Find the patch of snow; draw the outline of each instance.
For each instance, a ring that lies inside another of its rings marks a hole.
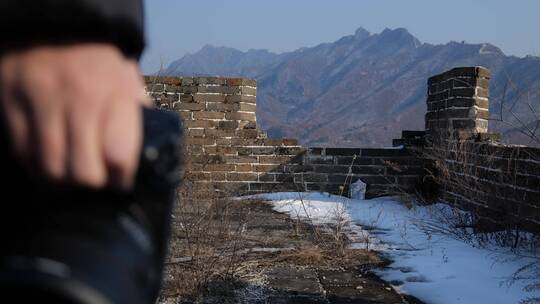
[[[511,285],[506,283],[514,272],[531,261],[527,259],[513,259],[510,255],[494,254],[492,250],[474,247],[469,244],[439,233],[426,233],[417,223],[430,218],[434,213],[434,208],[440,211],[445,209],[447,205],[437,204],[427,207],[416,207],[409,209],[395,199],[390,197],[367,200],[355,200],[323,193],[274,193],[255,196],[273,202],[275,210],[287,213],[294,218],[310,219],[315,224],[331,223],[346,218],[351,238],[355,243],[353,247],[374,249],[388,256],[393,262],[389,267],[379,270],[377,274],[383,279],[393,283],[394,288],[400,292],[412,295],[427,303],[516,303],[528,297],[540,297],[540,292],[524,292],[525,286],[532,282],[518,281]]]
[[[400,146],[385,147],[382,149],[395,149],[399,150],[404,148],[404,146],[402,145],[398,145]]]

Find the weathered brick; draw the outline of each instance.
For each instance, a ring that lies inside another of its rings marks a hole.
[[[455,129],[469,129],[474,128],[476,127],[476,123],[475,120],[471,119],[462,119],[458,120],[452,120],[452,127]]]
[[[204,129],[188,129],[188,136],[193,137],[204,137],[205,134]]]
[[[216,126],[216,122],[211,120],[187,120],[183,122],[184,127],[189,128],[212,128]]]
[[[333,183],[339,184],[350,183],[352,180],[352,176],[351,176],[347,174],[332,174],[328,176],[328,182]]]
[[[328,174],[307,173],[306,173],[299,173],[294,175],[295,177],[295,182],[328,182]]]
[[[235,130],[237,129],[239,125],[237,121],[219,121],[217,124],[217,128],[220,129],[231,130]]]
[[[270,156],[258,156],[259,163],[262,164],[284,164],[291,160],[291,158],[287,156],[278,156],[272,155]]]
[[[349,172],[349,168],[348,166],[330,165],[316,165],[312,167],[314,167],[314,171],[317,173],[339,173],[346,174]]]
[[[225,97],[224,95],[214,94],[210,94],[198,93],[193,95],[193,100],[196,102],[202,103],[207,102],[214,102],[218,103],[221,102],[221,103],[225,102]]]
[[[238,94],[241,92],[240,87],[220,86],[199,86],[198,88],[198,92],[203,93],[226,94]]]
[[[229,137],[231,138],[235,136],[236,135],[235,130],[219,129],[208,129],[205,134],[206,134],[207,137],[212,138],[225,138]]]
[[[294,184],[275,183],[267,182],[260,182],[256,183],[249,183],[249,187],[250,191],[266,192],[279,191],[285,190],[292,191],[296,189]]]
[[[245,112],[251,112],[255,113],[256,111],[256,105],[252,103],[246,103],[242,102],[237,105],[239,105],[237,109],[237,110]],[[231,106],[235,104],[230,104]]]
[[[242,122],[242,128],[245,129],[257,129],[257,127],[256,122],[251,121],[247,122],[243,122],[242,120],[241,124]]]
[[[345,156],[343,157],[337,157],[337,164],[340,165],[372,165],[373,163],[373,158],[361,157],[357,157],[355,158],[351,156]]]
[[[245,113],[233,112],[229,112],[231,113],[226,113],[225,118],[228,120],[241,120],[252,121],[256,121],[256,118],[254,113]]]
[[[182,77],[181,85],[184,86],[190,86],[194,85],[194,78],[192,77]]]
[[[208,165],[204,165],[204,171],[222,171],[227,172],[236,170],[235,169],[235,165],[233,164],[206,164]]]
[[[196,103],[190,103],[178,102],[174,104],[173,108],[174,110],[183,111],[185,110],[190,111],[201,111],[205,109],[205,105],[204,104]]]
[[[395,177],[391,176],[365,176],[360,178],[368,185],[373,184],[396,184],[396,180]]]
[[[276,181],[275,176],[275,174],[267,173],[262,173],[264,174],[259,174],[258,179],[259,182],[274,182]]]
[[[198,87],[196,86],[182,86],[177,89],[178,94],[179,93],[186,94],[196,94],[198,90]]]
[[[225,112],[236,111],[237,109],[237,105],[233,104],[227,104],[223,102],[207,102],[206,105],[206,109],[209,111],[220,111]]]
[[[193,118],[196,119],[216,119],[216,120],[225,118],[225,113],[221,112],[199,111],[201,112],[193,112]]]
[[[215,139],[209,138],[188,138],[190,137],[186,138],[186,144],[191,145],[215,145],[216,143]]]
[[[230,103],[239,103],[241,102],[246,103],[250,103],[255,104],[256,102],[256,98],[255,96],[237,95],[229,95],[225,97],[225,102]]]
[[[326,164],[331,165],[335,163],[335,157],[331,156],[311,156],[306,158],[306,163],[309,164],[317,165],[318,164]]]
[[[384,175],[386,171],[385,167],[379,166],[353,166],[351,171],[355,174],[368,175]]]
[[[238,164],[236,165],[235,166],[235,171],[240,172],[253,172],[253,165],[249,164]]]
[[[233,172],[231,173],[227,173],[227,180],[230,181],[257,181],[258,179],[258,175],[255,173],[245,173]]]
[[[489,89],[481,88],[478,87],[477,90],[477,96],[487,98],[489,97]]]
[[[293,173],[307,173],[314,172],[314,166],[310,165],[285,165],[284,168],[284,172]]]
[[[304,149],[300,147],[278,147],[276,150],[276,154],[281,155],[297,155],[305,153],[305,149]]]
[[[294,174],[282,173],[276,173],[275,175],[274,173],[275,180],[276,182],[287,183],[293,183],[294,181]],[[294,190],[293,188],[292,190]]]
[[[258,94],[257,93],[257,91],[256,87],[242,86],[241,89],[241,94],[254,95]]]
[[[259,135],[258,130],[246,129],[239,129],[241,130],[236,130],[236,136],[240,137],[241,138],[254,139],[258,137]]]
[[[264,139],[264,145],[267,146],[282,146],[284,144],[283,139],[277,139],[268,138]]]
[[[254,155],[272,155],[276,153],[276,149],[273,147],[255,147],[251,148],[251,153]]]
[[[236,155],[238,150],[232,147],[220,146],[211,146],[209,147],[205,147],[204,149],[205,153],[210,154],[230,155]]]
[[[200,86],[205,85],[223,85],[226,83],[226,79],[221,77],[194,77],[193,79],[195,84]]]
[[[186,179],[191,180],[210,180],[211,174],[208,172],[186,172],[185,177]]]
[[[226,181],[227,179],[226,173],[224,172],[210,172],[210,177],[209,175],[208,180],[213,181]]]
[[[219,146],[232,146],[232,139],[230,138],[216,138],[216,144]]]
[[[282,165],[268,164],[253,164],[253,171],[256,172],[283,172],[283,167]]]
[[[247,156],[226,156],[225,158],[227,163],[238,164],[253,164],[258,162],[258,161],[257,157]]]
[[[189,94],[179,94],[179,100],[182,102],[193,102],[193,95]]]
[[[256,145],[256,139],[241,138],[237,137],[231,139],[231,144],[234,146],[251,146]]]
[[[226,84],[230,86],[249,86],[256,87],[257,85],[256,80],[252,79],[242,78],[228,78]]]

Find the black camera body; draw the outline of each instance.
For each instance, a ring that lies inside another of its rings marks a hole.
[[[181,159],[182,130],[180,120],[176,114],[157,110],[144,110],[144,142],[135,189],[129,193],[120,193],[109,190],[93,191],[87,189],[61,188],[30,178],[11,154],[4,135],[0,150],[0,173],[2,177],[2,207],[0,213],[0,297],[19,303],[34,301],[53,303],[100,304],[117,303],[141,304],[154,303],[159,291],[169,235],[171,217],[175,196],[175,190],[180,180],[182,164]]]

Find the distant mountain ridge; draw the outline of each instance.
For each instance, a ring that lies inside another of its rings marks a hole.
[[[427,78],[457,66],[486,66],[494,72],[491,84],[491,110],[493,117],[498,118],[502,102],[504,109],[512,109],[513,114],[504,112],[505,123],[490,122],[494,131],[504,131],[507,138],[516,143],[528,143],[527,138],[521,135],[519,131],[534,126],[539,118],[531,113],[529,103],[540,112],[540,58],[531,56],[520,58],[506,55],[497,47],[488,43],[474,44],[452,42],[442,45],[423,43],[403,28],[387,29],[376,35],[360,27],[353,35],[346,36],[336,41],[281,54],[272,53],[265,50],[250,50],[245,53],[232,48],[206,46],[196,53],[187,55],[169,65],[161,74],[172,75],[213,75],[250,77],[258,80],[258,123],[273,137],[294,137],[309,145],[374,146],[389,145],[392,138],[398,137],[401,129],[424,129],[424,121]],[[524,123],[517,123],[516,114]]]

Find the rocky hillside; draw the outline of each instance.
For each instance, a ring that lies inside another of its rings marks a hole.
[[[387,29],[377,34],[372,34],[361,28],[352,35],[344,37],[332,43],[326,43],[288,53],[274,54],[264,50],[253,50],[243,52],[230,48],[206,46],[197,53],[188,55],[172,63],[163,73],[170,75],[212,75],[252,77],[258,80],[258,124],[272,136],[280,137],[284,136],[298,138],[304,144],[323,146],[335,145],[348,146],[382,146],[391,144],[391,138],[397,138],[402,129],[423,129],[427,78],[453,67],[480,65],[490,68],[493,73],[491,92],[491,111],[494,119],[498,119],[502,103],[504,123],[491,122],[493,131],[504,131],[506,138],[513,143],[529,143],[528,138],[521,132],[536,129],[538,118],[532,111],[540,111],[540,58],[531,56],[523,58],[507,56],[498,48],[490,44],[472,44],[452,42],[442,45],[422,43],[405,29]]]

